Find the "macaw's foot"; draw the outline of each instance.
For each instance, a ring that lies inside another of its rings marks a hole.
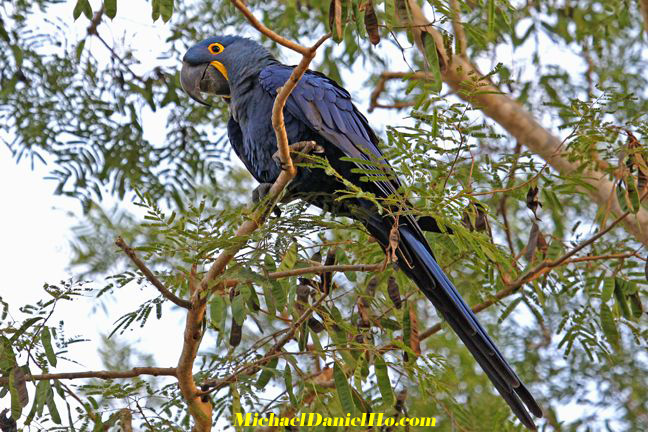
[[[260,183],[252,192],[252,199],[255,204],[257,204],[263,200],[268,194],[273,184],[274,183]],[[273,212],[277,217],[281,216],[281,211],[276,205],[273,210]]]
[[[301,141],[296,143],[289,145],[292,159],[293,163],[298,163],[302,162],[307,158],[303,155],[312,153],[317,154],[323,154],[325,149],[314,141]],[[273,154],[272,158],[282,170],[285,170],[285,165],[281,160],[280,151],[278,151]],[[303,153],[299,154],[292,155],[292,153]]]

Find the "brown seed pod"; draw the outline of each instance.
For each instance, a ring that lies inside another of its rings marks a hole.
[[[316,333],[321,333],[324,329],[324,325],[317,319],[313,317],[312,317],[308,319],[308,325],[311,330]]]
[[[388,285],[387,289],[389,297],[397,309],[400,309],[402,305],[402,300],[400,294],[399,287],[394,277],[390,276],[388,281]]]

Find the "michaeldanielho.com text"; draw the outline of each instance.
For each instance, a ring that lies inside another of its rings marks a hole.
[[[382,413],[364,413],[358,417],[351,417],[349,413],[344,417],[325,417],[317,413],[303,413],[299,416],[295,417],[283,417],[275,416],[273,412],[267,417],[260,417],[258,413],[253,414],[249,413],[244,415],[240,413],[235,413],[235,420],[237,426],[254,427],[313,427],[321,425],[326,426],[358,427],[405,426],[417,426],[432,427],[436,426],[436,417],[387,417]]]

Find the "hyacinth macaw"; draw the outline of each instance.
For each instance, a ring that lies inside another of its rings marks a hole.
[[[203,93],[222,96],[229,105],[228,135],[233,149],[256,180],[262,184],[272,184],[279,175],[281,167],[273,157],[277,151],[277,143],[271,121],[271,113],[276,94],[290,76],[293,68],[277,61],[267,49],[252,40],[236,36],[216,36],[208,38],[189,49],[182,60],[181,83],[185,91],[196,101],[206,104]],[[396,193],[401,184],[378,148],[379,141],[366,119],[354,105],[348,92],[331,79],[320,73],[307,71],[289,97],[284,110],[286,130],[290,144],[313,141],[331,166],[347,180],[378,197],[386,197]],[[538,417],[542,416],[541,408],[504,358],[475,315],[437,263],[422,231],[439,231],[434,219],[403,216],[398,219],[398,246],[395,252],[400,269],[412,279],[461,339],[520,421],[529,429],[537,429],[529,412]],[[339,180],[319,169],[301,167],[289,187],[289,194],[303,198],[312,204],[338,215],[351,216],[361,221],[372,235],[388,252],[394,219],[380,214],[374,204],[364,199],[335,200],[336,192],[346,188]],[[374,181],[361,180],[368,168],[379,171]],[[363,168],[365,173],[358,173],[357,167]]]

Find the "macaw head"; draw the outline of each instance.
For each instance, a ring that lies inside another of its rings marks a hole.
[[[203,97],[203,93],[211,94],[228,98],[231,94],[233,87],[248,75],[259,71],[267,65],[268,61],[275,61],[270,53],[258,43],[243,37],[226,35],[207,38],[189,49],[183,57],[183,64],[180,77],[182,87],[191,98],[204,105],[209,105]]]

